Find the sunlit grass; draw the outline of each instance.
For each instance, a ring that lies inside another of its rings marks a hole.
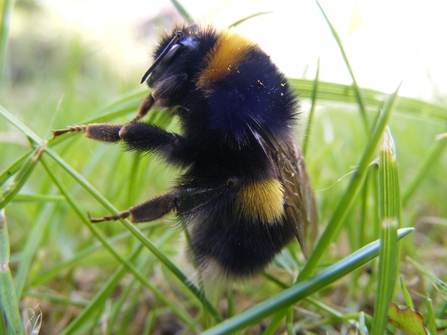
[[[360,333],[396,330],[386,322],[387,304],[391,301],[414,308],[422,314],[429,330],[445,328],[446,239],[444,234],[447,209],[445,205],[446,137],[438,135],[446,132],[447,106],[398,96],[398,91],[390,95],[364,88],[304,79],[292,79],[291,83],[303,102],[312,106],[312,117],[307,124],[305,110],[297,133],[312,129],[305,141],[307,165],[317,194],[320,220],[320,238],[308,261],[304,260],[296,243],[285,250],[267,270],[266,274],[217,297],[207,297],[199,291],[199,285],[188,280],[191,272],[182,259],[186,244],[184,235],[173,229],[174,219],[170,218],[142,225],[133,225],[126,221],[90,225],[86,213],[96,216],[112,213],[166,191],[177,172],[151,156],[122,152],[120,147],[93,142],[78,134],[68,134],[52,140],[50,129],[69,125],[111,121],[123,123],[129,121],[147,90],[136,86],[140,74],[129,73],[128,80],[115,80],[114,70],[76,36],[67,34],[62,45],[50,45],[45,57],[34,60],[20,57],[5,62],[5,79],[0,94],[0,133],[7,134],[0,143],[0,207],[5,207],[0,232],[1,245],[0,300],[4,317],[0,319],[0,334],[21,333],[20,317],[28,329],[40,327],[40,320],[27,320],[21,312],[31,310],[42,317],[41,335],[56,330],[62,334],[104,333],[151,333],[168,325],[186,332],[232,333],[250,327],[256,333],[273,334],[278,331],[319,331],[333,333],[356,327]],[[178,128],[168,111],[152,111],[148,119],[161,127]],[[38,47],[31,36],[9,41],[15,51]],[[416,227],[416,231],[403,238],[411,229],[398,230],[401,238],[396,246],[397,225],[384,224],[397,219],[402,229]],[[393,148],[379,144],[389,141],[392,133]],[[354,79],[354,69],[348,70]],[[379,254],[380,262],[373,260]]]

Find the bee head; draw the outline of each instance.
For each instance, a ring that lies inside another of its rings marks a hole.
[[[151,87],[163,77],[173,75],[180,70],[180,66],[175,67],[177,71],[173,71],[173,64],[179,65],[178,59],[188,58],[184,56],[189,54],[189,55],[199,48],[201,33],[200,29],[195,25],[173,30],[175,32],[170,36],[165,36],[162,40],[155,52],[155,59],[153,64],[149,68],[143,76],[140,83],[147,81],[147,84]]]

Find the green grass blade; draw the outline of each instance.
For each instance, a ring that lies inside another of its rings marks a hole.
[[[122,315],[123,310],[127,309],[127,313],[129,317],[129,319],[136,309],[128,307],[129,303],[125,306],[126,301],[130,299],[133,305],[137,306],[141,299],[141,294],[136,294],[131,298],[131,292],[135,290],[136,280],[134,277],[130,282],[126,283],[126,286],[121,289],[121,293],[120,297],[117,302],[115,302],[112,308],[108,322],[111,325],[119,324],[120,323],[119,319]],[[154,266],[153,267],[154,261],[153,263],[154,256],[148,253],[147,255],[143,256],[138,265],[139,268],[145,270],[149,277],[150,272],[153,270]],[[164,232],[160,239],[157,242],[157,246],[161,246],[174,236],[175,232],[173,230],[169,230]],[[125,331],[118,331],[110,326],[108,330],[108,334],[119,333],[125,333]],[[126,328],[128,322],[122,322],[123,324],[120,328]]]
[[[171,1],[181,15],[189,24],[193,24],[195,22],[186,10],[179,2],[178,0],[171,0]]]
[[[46,142],[37,147],[24,163],[13,178],[11,184],[3,190],[0,196],[0,209],[4,208],[15,196],[20,190],[28,179],[32,173],[37,164],[46,148]]]
[[[38,203],[55,202],[59,202],[64,200],[64,198],[60,196],[55,195],[37,194],[18,194],[14,197],[13,201],[16,202]]]
[[[400,276],[400,282],[399,282],[402,293],[403,296],[407,307],[412,308],[410,309],[415,309],[414,304],[408,291],[405,284],[404,280],[402,276]]]
[[[65,328],[61,335],[78,334],[92,328],[90,321],[92,320],[92,316],[96,314],[99,310],[101,310],[107,299],[110,298],[116,288],[119,284],[121,280],[127,272],[127,267],[122,264],[101,288],[90,302],[88,306],[84,308],[80,314]],[[143,250],[141,245],[133,250],[127,260],[129,263],[133,263],[142,250]]]
[[[26,282],[29,276],[29,271],[37,253],[39,247],[51,222],[48,218],[54,210],[54,204],[48,203],[43,206],[39,211],[35,221],[33,223],[23,247],[20,256],[20,261],[15,279],[16,281],[16,294],[20,299],[26,286]]]
[[[31,155],[33,151],[31,149],[31,151],[25,154],[18,159],[1,173],[0,176],[0,186],[1,186],[8,180],[18,172],[23,165],[26,159]]]
[[[87,248],[81,251],[68,260],[57,265],[50,269],[46,269],[43,273],[34,277],[31,282],[30,286],[33,287],[41,285],[47,282],[61,274],[62,272],[67,270],[81,263],[82,260],[90,256],[95,252],[99,251],[103,249],[102,245],[97,244]],[[108,240],[111,244],[122,240],[130,236],[130,232],[127,232],[114,236]],[[151,228],[159,223],[150,223],[141,228],[143,231],[148,228]]]
[[[138,228],[127,220],[120,220],[120,221],[126,229],[153,253],[186,287],[203,303],[205,308],[210,312],[217,321],[223,320],[219,313],[209,301],[204,297],[203,292],[198,289],[178,267],[177,267],[159,250],[152,243]],[[47,153],[67,172],[90,194],[109,211],[116,214],[119,211],[111,205],[86,179],[73,169],[58,155],[52,149],[47,149]],[[84,213],[79,215],[84,219],[86,219]],[[88,228],[93,225],[88,224]]]
[[[441,292],[447,293],[447,283],[443,281],[432,273],[428,269],[418,262],[410,257],[405,258],[419,271],[426,277],[435,285],[437,289],[443,291]]]
[[[409,182],[407,187],[403,194],[402,201],[403,207],[405,205],[414,193],[417,188],[426,177],[429,171],[436,161],[440,158],[446,147],[447,143],[447,136],[445,136],[440,138],[428,155],[423,164],[419,168],[411,182]]]
[[[320,59],[318,59],[317,68],[311,99],[311,107],[309,112],[304,139],[302,148],[303,152],[303,154],[306,158],[306,155],[310,139],[310,137],[312,129],[312,125],[314,117],[315,107],[316,109],[317,96],[319,80],[320,66]]]
[[[171,309],[174,314],[187,325],[194,330],[194,326],[191,322],[191,317],[181,311],[165,296],[147,280],[147,279],[134,265],[122,257],[115,249],[96,226],[91,224],[86,216],[59,180],[51,172],[45,158],[43,158],[42,163],[48,174],[60,191],[65,197],[70,205],[82,220],[90,231],[108,251],[113,256],[125,267],[146,287],[153,292],[154,295],[167,306]]]
[[[285,310],[279,312],[275,315],[270,323],[263,333],[263,335],[271,335],[275,334],[278,329],[281,325],[281,323],[286,316],[288,310],[287,309],[283,309]]]
[[[274,11],[263,11],[265,12],[260,12],[254,13],[238,20],[228,26],[228,28],[232,28],[237,26],[242,23],[250,19],[258,16],[262,16],[263,15],[272,13]]]
[[[293,325],[293,308],[289,307],[288,310],[288,312],[286,318],[286,327],[287,335],[295,335],[295,333]]]
[[[0,115],[3,115],[4,118],[14,126],[17,128],[36,145],[41,143],[41,139],[30,129],[12,114],[2,106],[0,104]]]
[[[398,171],[396,159],[394,143],[388,128],[384,134],[384,138],[381,149],[379,168],[379,189],[381,229],[378,274],[378,284],[374,308],[372,335],[380,335],[384,333],[387,324],[388,310],[394,291],[398,269],[398,258],[397,231],[400,209],[400,198]]]
[[[9,267],[10,245],[8,229],[4,209],[0,210],[0,319],[6,318],[6,325],[7,333],[12,334],[24,334],[17,297],[15,293],[15,288],[11,272]]]
[[[310,277],[315,270],[318,263],[342,225],[343,221],[353,202],[362,184],[375,151],[377,145],[387,124],[394,107],[398,95],[397,95],[400,85],[393,94],[387,100],[382,114],[376,127],[373,132],[359,164],[356,172],[351,179],[350,183],[346,191],[343,195],[336,209],[325,230],[318,241],[316,246],[309,258],[307,263],[298,276],[297,281],[301,281]]]
[[[447,106],[443,105],[439,105],[407,97],[400,97],[395,107],[396,113],[410,117],[420,119],[425,121],[442,122],[447,121]],[[350,86],[348,85],[320,81],[318,84],[318,101],[324,101],[335,102],[350,105],[358,104],[356,98]],[[388,95],[383,92],[365,88],[361,88],[362,93],[366,104],[370,110],[374,111],[383,107],[383,103],[386,99]],[[314,80],[300,79],[289,79],[290,84],[299,94],[302,99],[306,98],[311,99],[313,91]]]
[[[335,28],[330,21],[319,2],[316,0],[316,2],[325,19],[326,23],[328,24],[341,52],[343,58],[350,74],[353,82],[352,87],[353,90],[358,103],[361,114],[362,119],[365,127],[365,131],[368,133],[370,132],[370,128],[369,128],[364,98],[361,90],[358,84],[344,48],[340,37],[337,32]]]
[[[210,312],[217,321],[221,321],[222,318],[212,304],[205,298],[203,294],[195,285],[191,283],[187,276],[182,272],[163,254],[151,243],[147,237],[132,224],[126,220],[127,221],[121,221],[125,227],[151,251],[161,262],[165,264],[204,305],[206,309]],[[47,153],[83,187],[106,208],[115,214],[118,210],[112,206],[103,196],[86,181],[83,177],[62,160],[63,159],[52,150],[47,147]],[[37,135],[36,135],[11,114],[8,111],[0,109],[0,113],[2,113],[7,120],[13,124],[28,136],[29,136],[32,141],[36,142],[40,141]],[[132,95],[131,97],[124,99],[126,103],[130,101],[134,101],[136,95]],[[109,118],[110,114],[106,114],[101,118]],[[171,116],[165,120],[170,122]],[[50,142],[57,142],[57,139]],[[119,101],[115,104],[120,105]]]
[[[312,277],[301,282],[264,301],[232,318],[227,320],[212,328],[202,333],[203,335],[220,334],[231,334],[235,331],[240,330],[249,325],[258,322],[263,319],[272,314],[285,309],[289,306],[305,298],[315,292],[327,286],[347,274],[371,260],[378,255],[380,244],[379,240],[369,244],[338,262]],[[414,230],[413,228],[405,228],[398,231],[398,240]]]
[[[0,4],[2,6],[0,16],[1,14],[0,29],[0,86],[4,77],[5,61],[6,55],[9,36],[9,32],[11,16],[12,8],[13,10],[14,0],[3,0]]]
[[[433,307],[433,303],[431,299],[427,297],[425,301],[425,302],[427,309],[427,317],[428,321],[427,323],[427,327],[431,335],[432,334],[437,334],[437,329],[435,315]]]

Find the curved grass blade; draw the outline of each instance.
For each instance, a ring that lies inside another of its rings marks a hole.
[[[42,141],[39,136],[38,137],[35,133],[19,120],[12,114],[2,106],[0,104],[0,115],[3,115],[4,118],[13,125],[17,128],[36,145],[40,144]]]
[[[82,311],[64,330],[60,335],[65,335],[76,334],[82,332],[86,332],[94,326],[91,321],[93,316],[99,311],[119,284],[121,280],[127,272],[127,268],[123,265],[121,265],[104,284],[87,306]],[[142,250],[142,246],[140,244],[132,251],[126,261],[130,263],[133,263]]]
[[[98,228],[90,223],[85,215],[75,202],[68,192],[58,179],[51,172],[44,157],[42,164],[53,181],[60,191],[65,197],[67,201],[70,205],[84,222],[86,226],[90,231],[112,255],[129,271],[146,287],[153,292],[156,297],[170,308],[175,315],[194,330],[194,324],[191,323],[191,318],[182,311],[179,310],[173,303],[148,281],[146,277],[132,263],[125,259],[115,249],[109,242]]]
[[[396,113],[402,114],[406,116],[428,121],[427,120],[438,123],[439,121],[443,122],[447,121],[447,106],[442,106],[415,99],[401,96],[395,107]],[[320,81],[318,84],[318,101],[325,101],[337,102],[345,104],[355,104],[357,101],[351,85],[349,85]],[[384,100],[386,100],[388,94],[373,89],[361,88],[364,99],[367,106],[374,111],[378,109],[382,109]],[[301,98],[311,98],[314,84],[314,80],[300,79],[289,79],[290,84],[299,93]]]
[[[16,284],[16,293],[19,298],[21,298],[26,285],[27,280],[29,276],[30,267],[31,268],[39,247],[51,222],[48,218],[54,210],[54,203],[46,203],[39,211],[39,213],[30,229],[29,234],[23,246],[20,256],[20,261],[15,278]]]
[[[244,22],[250,19],[258,16],[262,16],[263,15],[272,13],[274,11],[265,11],[263,12],[258,12],[245,17],[238,20],[228,26],[228,28],[230,28],[235,27]]]
[[[0,319],[6,318],[6,324],[4,324],[6,330],[5,334],[24,334],[17,297],[15,293],[16,291],[9,266],[10,246],[8,229],[4,209],[0,210]]]
[[[210,312],[217,321],[221,321],[222,317],[210,302],[204,297],[203,292],[198,289],[179,268],[172,263],[142,232],[127,220],[120,220],[124,227],[158,258],[203,304],[206,309]],[[47,154],[53,158],[57,163],[61,167],[73,177],[76,181],[82,187],[109,211],[116,214],[119,211],[111,205],[88,181],[70,166],[58,155],[52,149],[47,149]],[[95,235],[99,234],[99,230],[95,227],[88,223],[89,229],[94,229]],[[79,214],[85,221],[87,219],[84,214],[80,212]],[[113,249],[113,253],[115,256],[115,252]]]
[[[329,26],[342,54],[344,60],[350,74],[353,82],[352,87],[354,91],[360,110],[363,122],[365,127],[365,131],[369,134],[370,130],[366,113],[365,102],[360,88],[355,77],[353,70],[349,62],[347,55],[345,51],[340,37],[324,11],[318,0],[315,0],[326,21]]]
[[[400,276],[400,280],[399,282],[402,294],[404,298],[406,306],[412,309],[415,309],[415,307],[409,292],[408,291],[405,284],[404,280],[402,276]]]
[[[171,1],[176,8],[177,10],[181,15],[189,24],[193,24],[195,22],[183,6],[176,0],[171,0]]]
[[[0,195],[0,209],[4,208],[15,196],[18,193],[30,176],[41,157],[46,148],[46,140],[41,145],[36,148],[16,173],[12,180],[11,184],[4,190],[2,192]]]
[[[415,260],[410,257],[407,256],[406,259],[419,271],[426,277],[435,285],[437,289],[445,293],[447,293],[447,283],[443,281],[439,278],[434,275],[431,271]]]
[[[221,334],[232,334],[236,331],[260,321],[270,315],[274,313],[285,309],[289,306],[305,298],[315,292],[325,287],[376,257],[379,253],[380,241],[378,240],[369,244],[319,273],[314,276],[299,283],[264,301],[232,318],[225,321],[216,326],[209,329],[202,333],[202,335]],[[400,239],[414,230],[413,228],[405,228],[398,231],[398,239]]]
[[[1,186],[14,175],[18,172],[23,165],[25,161],[32,153],[32,151],[30,151],[18,159],[0,174],[0,186]]]
[[[352,204],[365,178],[368,167],[371,161],[378,143],[387,124],[394,107],[398,95],[397,95],[400,85],[395,91],[387,100],[382,114],[376,127],[373,132],[359,164],[356,173],[354,174],[346,191],[343,195],[336,209],[325,230],[318,241],[306,264],[298,276],[297,281],[301,281],[310,277],[314,271],[320,260],[332,241],[332,240],[341,227],[344,219]]]
[[[447,143],[447,136],[439,139],[438,141],[428,155],[424,162],[420,167],[416,173],[415,176],[409,184],[403,194],[402,202],[403,207],[408,201],[414,193],[423,180],[428,176],[428,172],[434,164],[434,163],[441,155],[444,151],[446,147]]]
[[[318,88],[319,81],[320,65],[320,59],[318,59],[317,68],[316,74],[312,91],[311,102],[311,106],[307,122],[306,130],[305,134],[302,148],[304,157],[306,157],[306,155],[310,138],[312,127],[313,118],[316,105]]]
[[[217,321],[221,321],[222,317],[214,307],[204,296],[203,292],[198,289],[188,278],[185,274],[181,271],[162,253],[155,247],[145,235],[132,224],[126,220],[121,220],[122,224],[159,259],[163,264],[167,266],[182,283],[203,303],[205,307]],[[58,155],[51,148],[46,148],[46,153],[51,157],[79,183],[82,187],[102,204],[105,208],[114,213],[118,210],[112,206],[104,197],[85,180],[82,176],[73,169]],[[0,112],[6,119],[20,130],[34,143],[40,143],[40,138],[14,116],[0,105]],[[168,122],[171,118],[167,118]],[[84,215],[80,215],[85,219]]]
[[[84,258],[91,256],[94,252],[99,251],[103,248],[102,245],[96,244],[88,247],[76,254],[65,262],[60,263],[52,268],[47,270],[31,279],[30,287],[33,287],[41,285],[45,283],[59,275],[64,271],[65,271],[80,263]],[[128,238],[131,234],[129,232],[125,232],[114,236],[107,240],[112,243]],[[147,224],[140,228],[143,232],[147,229],[152,228],[159,223],[151,223]]]

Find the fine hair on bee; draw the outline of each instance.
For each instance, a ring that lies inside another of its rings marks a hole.
[[[108,143],[122,142],[128,151],[151,152],[161,157],[168,163],[183,169],[183,173],[168,192],[141,203],[115,215],[90,218],[91,223],[128,218],[134,223],[151,221],[173,212],[190,235],[190,255],[201,274],[237,281],[260,273],[287,244],[296,237],[306,255],[305,238],[307,227],[316,227],[316,208],[314,195],[303,157],[295,139],[295,127],[298,116],[298,102],[289,83],[270,58],[258,45],[231,31],[218,31],[211,27],[204,27],[194,24],[176,26],[171,33],[164,34],[154,52],[154,62],[141,79],[153,89],[140,105],[135,117],[127,124],[97,123],[54,131],[54,137],[69,132],[83,132],[89,138]],[[141,120],[153,106],[173,109],[180,120],[181,134],[172,133]]]

